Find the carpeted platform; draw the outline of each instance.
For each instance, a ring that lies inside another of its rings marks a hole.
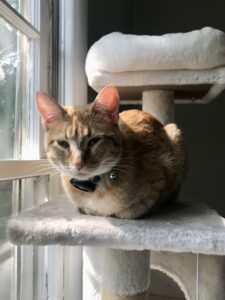
[[[146,219],[134,220],[124,220],[107,217],[99,217],[76,214],[74,205],[66,199],[62,199],[56,201],[48,202],[34,209],[24,213],[11,219],[8,224],[8,234],[11,241],[16,244],[51,245],[51,244],[72,245],[88,245],[101,246],[107,248],[138,250],[147,249],[157,251],[188,252],[196,253],[221,255],[225,255],[225,220],[214,211],[203,204],[195,203],[181,204],[165,210]]]

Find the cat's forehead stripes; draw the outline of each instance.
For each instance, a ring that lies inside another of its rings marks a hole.
[[[87,125],[85,125],[79,121],[76,115],[74,115],[69,125],[67,125],[66,130],[66,138],[71,139],[81,139],[83,137],[88,136],[89,132],[89,129]]]

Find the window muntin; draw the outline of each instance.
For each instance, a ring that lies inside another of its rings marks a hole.
[[[0,182],[0,245],[2,245],[7,239],[5,232],[5,226],[7,222],[8,218],[12,213],[12,182],[10,181],[6,181],[8,182]],[[1,254],[1,250],[0,252]]]
[[[33,18],[34,8],[34,6],[37,11],[39,5],[39,1],[33,0],[34,1],[26,0],[5,0],[7,3],[21,15],[29,22],[36,27],[37,23],[36,25],[35,22]]]
[[[6,224],[8,219],[11,214],[12,210],[12,182],[2,182],[0,185],[0,272],[1,276],[0,289],[0,299],[8,299],[8,291],[11,289],[12,281],[8,279],[11,278],[13,273],[12,267],[14,258],[12,255],[12,247],[7,239],[5,231]]]

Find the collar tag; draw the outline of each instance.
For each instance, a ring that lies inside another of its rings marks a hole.
[[[115,170],[111,170],[108,174],[109,179],[112,181],[116,180],[117,178],[117,172]]]

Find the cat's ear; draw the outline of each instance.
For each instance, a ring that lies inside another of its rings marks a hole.
[[[51,124],[58,120],[62,119],[62,118],[65,113],[64,109],[58,104],[55,102],[53,98],[42,92],[37,92],[36,95],[36,101],[37,105],[41,118],[42,123],[45,129],[48,129]]]
[[[97,96],[92,106],[92,111],[103,116],[105,120],[115,124],[118,122],[119,116],[119,102],[120,100],[119,95],[117,90],[114,86],[110,85],[102,89]]]

